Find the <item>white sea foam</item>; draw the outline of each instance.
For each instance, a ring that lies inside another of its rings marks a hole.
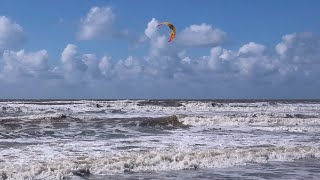
[[[46,115],[50,116],[56,114],[62,114],[74,116],[85,117],[89,116],[98,118],[105,117],[114,117],[118,118],[123,117],[134,117],[143,116],[150,117],[154,116],[178,114],[195,115],[208,115],[226,113],[234,113],[238,114],[253,113],[261,113],[265,112],[271,114],[272,112],[275,116],[280,115],[286,115],[286,113],[303,113],[312,114],[319,116],[320,108],[320,104],[279,104],[275,106],[268,103],[261,102],[255,103],[224,103],[219,107],[213,106],[211,102],[191,101],[181,101],[182,106],[178,107],[165,107],[151,104],[147,105],[139,106],[139,100],[121,100],[119,101],[59,101],[41,102],[37,103],[33,102],[16,101],[12,102],[0,102],[0,106],[6,110],[0,108],[0,112],[12,112],[23,114],[30,117],[30,119],[41,118]]]
[[[229,167],[237,165],[244,165],[250,163],[261,163],[271,161],[289,161],[307,157],[316,158],[320,158],[320,151],[318,147],[307,147],[303,146],[289,147],[277,147],[267,146],[265,147],[228,148],[222,149],[212,149],[198,150],[188,149],[154,150],[143,152],[117,152],[105,154],[93,155],[89,154],[70,157],[58,158],[51,156],[41,159],[37,159],[28,163],[13,163],[1,162],[0,167],[1,171],[10,179],[63,179],[64,177],[71,176],[76,172],[80,170],[86,170],[92,174],[108,174],[119,173],[129,171],[137,172],[146,171],[164,171],[184,169],[207,168],[216,168]]]
[[[121,173],[125,171],[164,171],[194,168],[207,168],[228,167],[236,165],[244,165],[248,163],[259,163],[271,161],[284,161],[308,157],[320,158],[319,142],[320,124],[320,103],[271,103],[267,102],[239,103],[226,102],[213,104],[209,101],[180,101],[178,106],[163,105],[150,102],[143,104],[142,100],[96,101],[85,100],[81,101],[50,101],[46,102],[16,101],[0,102],[0,156],[0,177],[11,179],[59,179],[76,174],[80,170],[88,171],[93,174],[104,174]],[[150,119],[158,117],[166,117],[175,115],[179,122],[175,127],[171,122],[162,124],[167,119]],[[145,119],[149,121],[160,121],[154,125],[140,126]]]
[[[245,116],[238,116],[222,114],[222,115],[200,116],[185,116],[178,119],[188,125],[286,125],[290,126],[295,125],[320,125],[320,123],[319,118],[308,118],[304,119],[298,118],[291,118],[275,117],[271,117],[267,115],[245,114]]]

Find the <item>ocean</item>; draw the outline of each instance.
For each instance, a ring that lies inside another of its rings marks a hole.
[[[0,180],[39,179],[68,179],[72,180],[91,179],[204,179],[320,179],[320,100],[0,100]]]

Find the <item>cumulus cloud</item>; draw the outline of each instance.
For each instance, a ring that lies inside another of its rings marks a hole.
[[[240,81],[244,80],[250,82],[255,81],[259,79],[265,83],[265,78],[274,75],[279,75],[279,69],[281,66],[278,58],[264,52],[268,49],[264,46],[253,42],[251,42],[240,47],[238,51],[234,50],[228,50],[218,46],[211,49],[209,57],[205,58],[207,62],[207,66],[204,66],[205,69],[207,67],[214,76],[218,76],[220,80],[230,79],[230,83],[234,81]],[[271,82],[274,79],[270,79]]]
[[[0,52],[6,49],[9,49],[14,50],[18,48],[22,45],[25,40],[25,36],[23,30],[23,28],[18,24],[12,21],[12,20],[5,16],[0,16]]]
[[[112,58],[109,56],[103,56],[98,66],[101,73],[103,75],[106,77],[109,77],[110,76],[113,64],[112,63]]]
[[[226,42],[227,36],[225,32],[219,29],[215,28],[214,28],[210,25],[203,23],[204,24],[196,25],[192,25],[186,28],[181,32],[179,34],[177,38],[183,45],[188,46],[201,46],[210,47],[222,44]]]
[[[159,21],[154,18],[153,17],[149,23],[148,21],[147,28],[145,30],[145,34],[148,38],[152,38],[158,34],[157,31],[158,27],[157,29],[157,25],[159,25]]]
[[[2,73],[7,76],[13,77],[28,76],[36,77],[39,76],[47,71],[48,71],[49,67],[47,62],[48,60],[48,54],[46,50],[42,50],[35,52],[26,52],[25,50],[15,51],[11,51],[7,50],[3,52],[4,68]]]
[[[148,22],[147,26],[144,32],[146,38],[144,39],[150,46],[149,55],[147,55],[153,58],[151,59],[167,59],[175,56],[176,57],[180,51],[181,51],[182,47],[176,43],[168,43],[168,40],[170,36],[170,34],[163,34],[163,32],[158,30],[157,24],[158,26],[159,22],[158,19],[152,18],[150,22]]]
[[[218,64],[220,60],[221,62],[220,58],[221,54],[222,56],[222,48],[220,47],[215,47],[211,49],[210,53],[210,57],[208,63],[209,67],[212,69],[217,69],[217,64]]]
[[[292,83],[295,81],[299,82],[303,82],[305,84],[313,84],[318,83],[319,85],[318,77],[320,74],[320,39],[311,32],[305,32],[301,33],[295,33],[284,35],[281,42],[277,44],[275,48],[276,52],[279,57],[279,63],[281,64],[281,68],[279,70],[283,77],[287,82]]]
[[[72,82],[74,81],[76,82],[81,80],[84,74],[88,67],[78,54],[77,47],[76,45],[72,44],[68,44],[61,54],[61,60],[63,65],[64,73],[66,79]]]
[[[97,58],[95,54],[91,54],[87,53],[83,54],[79,53],[78,50],[77,46],[73,44],[68,44],[65,48],[61,54],[61,61],[63,66],[62,71],[61,71],[58,66],[55,72],[64,74],[65,78],[69,81],[74,83],[75,82],[89,81],[92,80],[96,79],[100,79],[102,75],[106,73],[106,61],[103,57],[101,61]]]
[[[142,62],[138,59],[132,56],[128,56],[126,59],[120,60],[116,63],[115,68],[116,75],[121,79],[130,79],[139,77],[143,72],[143,67]]]
[[[87,14],[85,18],[81,19],[81,22],[80,31],[78,34],[78,38],[81,40],[90,40],[101,37],[106,37],[106,34],[110,33],[115,17],[115,16],[111,8],[112,7],[92,7],[88,13]]]
[[[227,34],[223,31],[219,29],[215,28],[208,24],[202,23],[204,24],[196,25],[196,24],[185,28],[184,30],[180,31],[177,30],[177,36],[175,41],[170,44],[176,44],[172,46],[180,46],[180,48],[187,47],[210,47],[220,45],[226,42],[227,38]],[[144,32],[145,36],[149,38],[151,42],[151,44],[158,48],[163,48],[165,44],[168,47],[168,40],[170,35],[166,34],[161,34],[157,26],[159,23],[158,19],[152,18],[150,22],[148,22],[147,26]]]
[[[101,72],[99,68],[99,61],[95,54],[85,54],[81,56],[82,61],[87,65],[87,69],[86,71],[87,75],[86,76],[91,79],[99,79],[101,76]]]
[[[287,50],[292,47],[294,39],[296,38],[296,34],[295,33],[293,34],[288,34],[283,36],[282,38],[282,42],[280,42],[280,43],[276,45],[276,51],[279,55],[283,57],[284,56],[285,56]]]
[[[265,52],[266,47],[264,45],[258,44],[254,42],[249,42],[251,43],[246,44],[241,47],[240,46],[239,53],[240,54],[254,54],[256,55],[263,54],[264,50]]]
[[[219,78],[223,79],[228,76],[232,76],[236,81],[244,81],[253,85],[271,86],[277,84],[279,87],[297,83],[311,84],[317,82],[316,78],[320,73],[319,66],[320,68],[320,55],[319,51],[320,47],[320,39],[313,34],[308,32],[296,33],[284,35],[279,43],[275,47],[275,52],[265,46],[254,42],[250,42],[241,46],[238,51],[232,50],[227,50],[219,46],[211,49],[210,56],[206,58],[208,63],[208,67],[216,76],[219,72]]]
[[[169,38],[170,34],[165,34],[164,31],[159,30],[157,26],[159,23],[158,19],[152,18],[147,24],[144,34],[146,38],[143,39],[145,42],[147,39],[150,46],[149,56],[154,59],[169,59],[175,64],[179,63],[179,53],[191,48],[196,47],[211,47],[220,45],[226,42],[227,38],[227,34],[221,30],[213,27],[214,26],[205,23],[198,25],[192,25],[188,27],[181,31],[177,30],[177,36],[175,40],[171,43],[167,42]],[[227,53],[225,53],[223,58],[227,58]],[[189,61],[186,59],[184,59],[184,62]]]
[[[314,64],[319,64],[320,62],[320,39],[316,37],[313,33],[309,32],[305,32],[303,33],[296,33],[284,35],[281,42],[280,43],[276,45],[276,51],[282,60],[282,61],[286,61],[287,63],[294,64],[307,64],[311,63]]]
[[[73,60],[77,53],[77,46],[73,44],[68,44],[64,50],[63,51],[61,55],[61,59],[64,64],[66,64]]]

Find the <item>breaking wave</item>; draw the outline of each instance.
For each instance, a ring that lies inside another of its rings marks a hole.
[[[194,150],[190,149],[156,150],[137,152],[120,152],[113,154],[108,154],[97,157],[85,156],[71,157],[59,159],[50,158],[23,164],[2,162],[0,165],[0,174],[7,179],[61,179],[72,176],[78,176],[103,175],[118,173],[129,172],[162,171],[204,168],[219,168],[250,164],[255,163],[263,163],[271,161],[290,161],[303,158],[320,158],[320,151],[319,147],[296,146],[297,147],[277,147],[266,145],[267,146],[255,147],[229,148],[221,149]]]

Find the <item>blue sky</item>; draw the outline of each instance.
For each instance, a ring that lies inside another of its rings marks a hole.
[[[320,21],[319,1],[313,0],[306,1],[290,0],[265,0],[257,1],[253,0],[235,1],[229,0],[173,1],[166,0],[160,1],[141,0],[137,2],[121,0],[114,1],[82,0],[55,1],[41,0],[19,1],[15,0],[1,0],[0,8],[0,98],[319,98],[320,78],[320,41],[319,37]],[[171,43],[166,42],[170,36],[168,28],[155,28],[158,23],[163,21],[171,21],[177,27],[177,38]]]

